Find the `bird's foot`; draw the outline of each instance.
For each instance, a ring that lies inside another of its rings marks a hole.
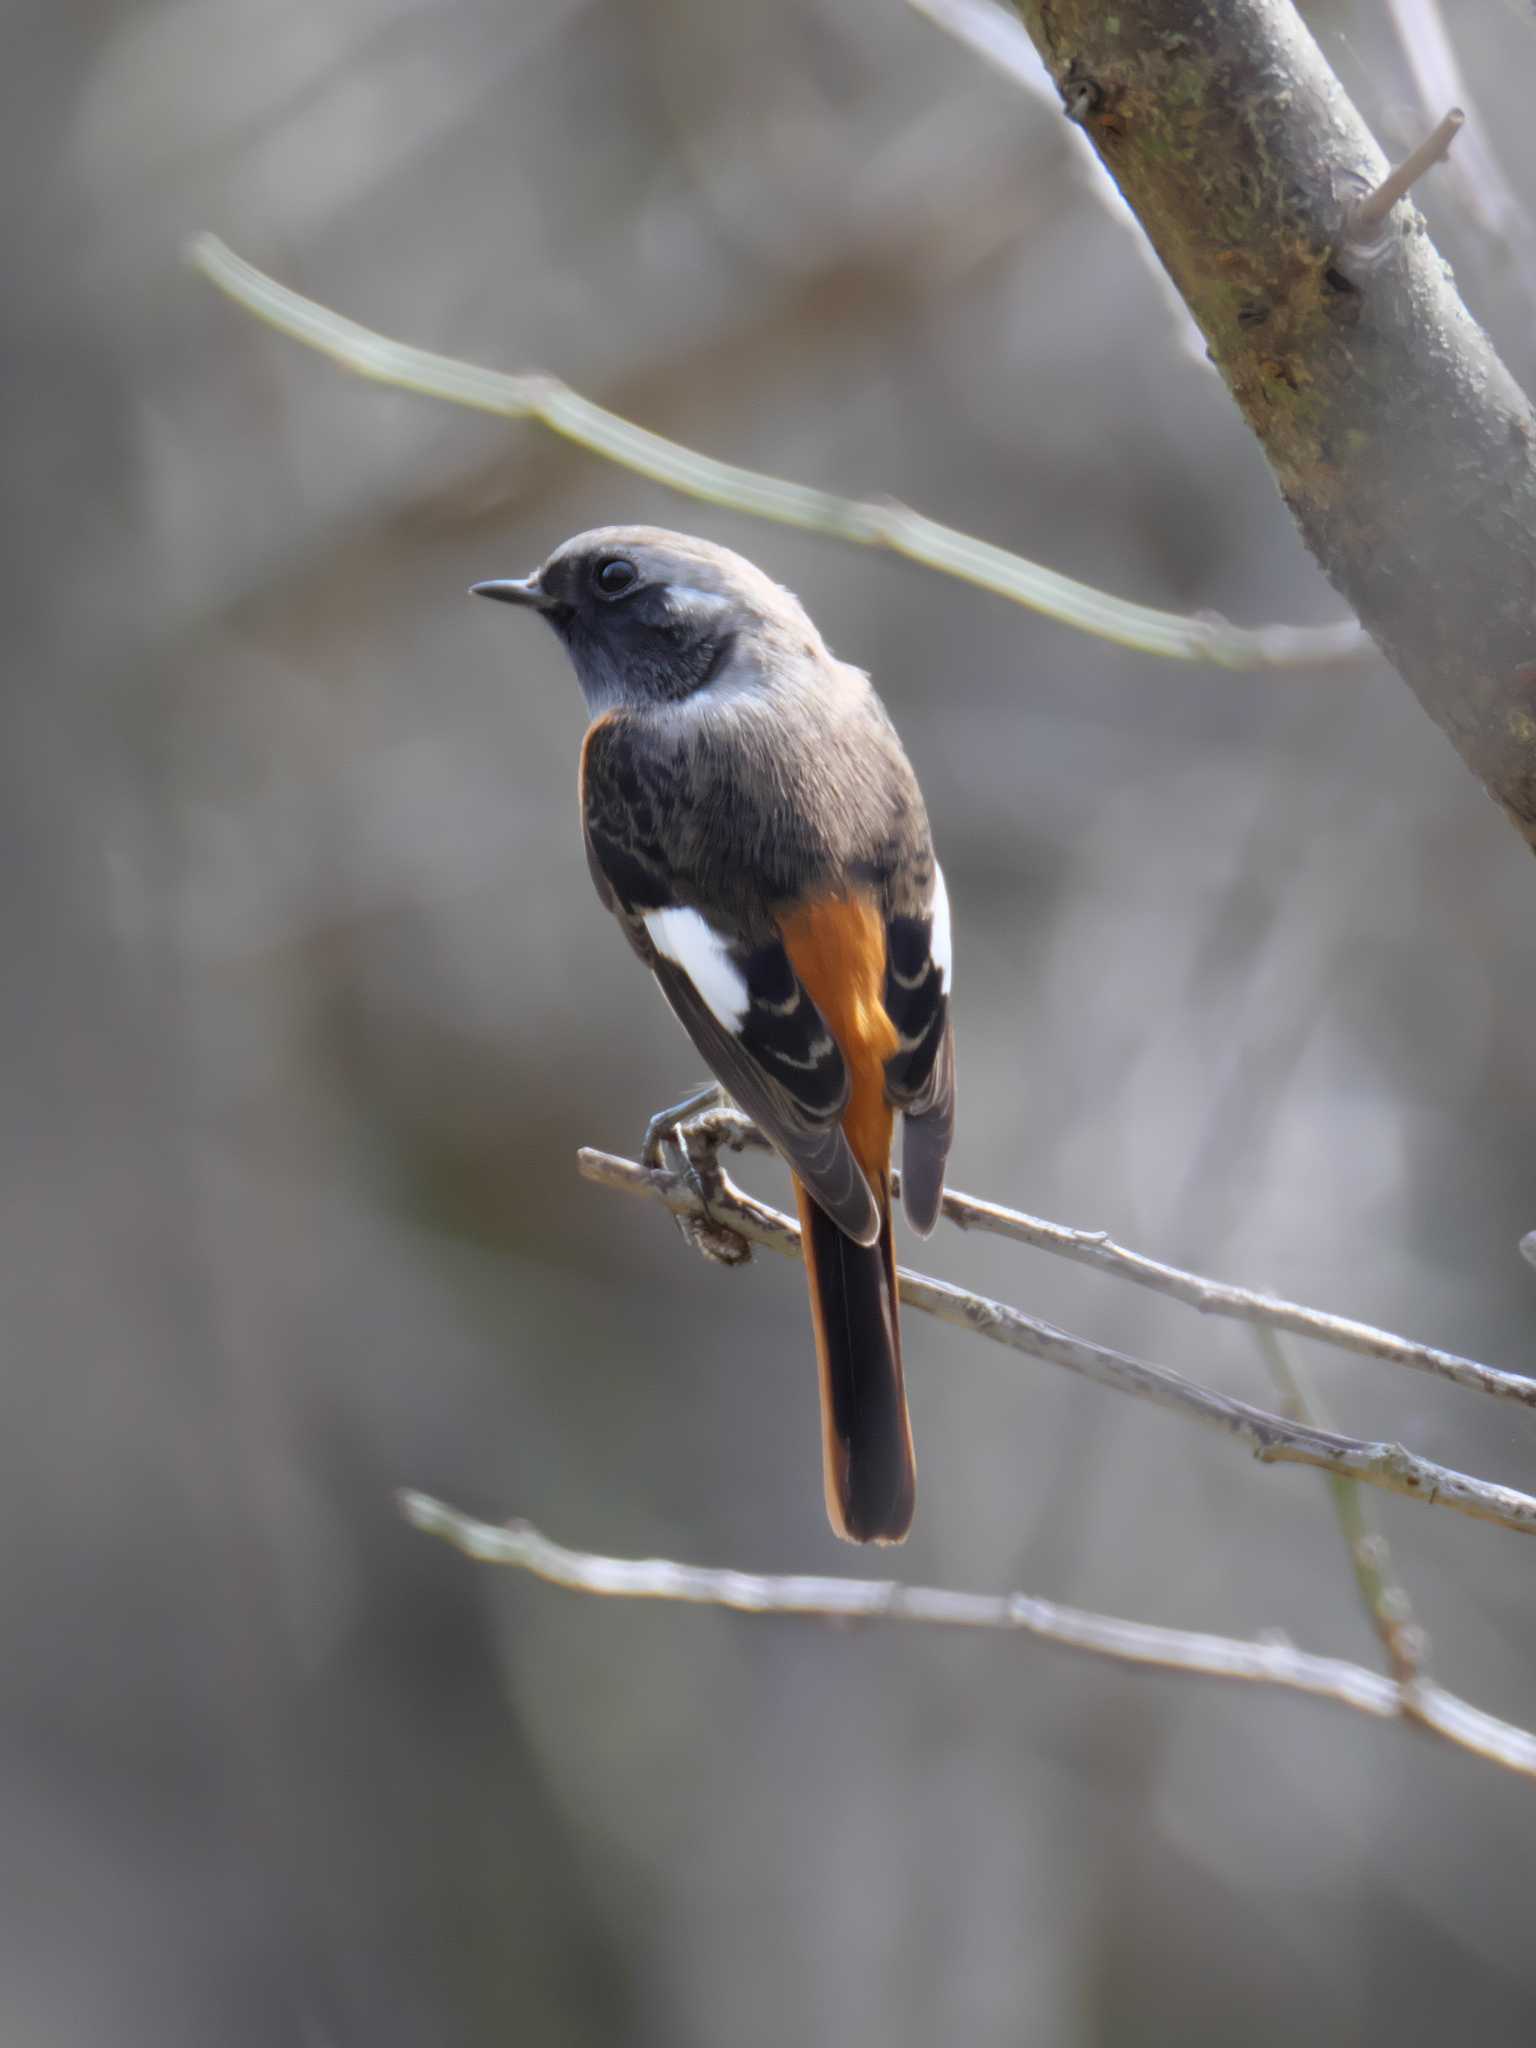
[[[704,1257],[728,1266],[744,1265],[751,1259],[751,1244],[715,1212],[727,1197],[727,1188],[718,1155],[723,1145],[731,1142],[735,1122],[745,1122],[729,1105],[709,1111],[683,1124],[678,1131],[682,1178],[701,1204],[703,1216],[676,1218],[685,1240]],[[722,1131],[721,1118],[731,1120]]]
[[[673,1172],[696,1198],[703,1214],[674,1218],[686,1244],[714,1262],[736,1267],[751,1260],[751,1244],[715,1211],[729,1202],[729,1192],[719,1161],[720,1151],[767,1145],[754,1125],[730,1102],[723,1089],[712,1086],[650,1120],[641,1159],[655,1169]]]
[[[648,1121],[640,1151],[640,1162],[650,1170],[666,1170],[666,1150],[670,1145],[682,1157],[684,1152],[679,1140],[679,1132],[683,1126],[703,1114],[724,1109],[729,1105],[726,1095],[721,1085],[712,1082],[690,1094],[669,1108],[658,1112]]]

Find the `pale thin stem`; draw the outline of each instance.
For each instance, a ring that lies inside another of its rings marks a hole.
[[[1498,246],[1515,271],[1528,300],[1536,302],[1536,275],[1532,266],[1533,224],[1529,210],[1510,182],[1485,138],[1486,128],[1470,98],[1438,0],[1387,0],[1388,10],[1426,113],[1434,105],[1458,104],[1468,109],[1468,125],[1449,161],[1449,173],[1476,225]]]
[[[1406,1592],[1393,1573],[1391,1554],[1355,1481],[1328,1474],[1327,1482],[1360,1597],[1403,1695],[1403,1711],[1411,1715],[1428,1646]],[[1256,1327],[1254,1337],[1279,1390],[1281,1412],[1292,1420],[1309,1426],[1326,1425],[1326,1416],[1303,1368],[1290,1355],[1274,1330]]]
[[[499,1526],[474,1519],[428,1496],[408,1491],[399,1497],[403,1513],[415,1527],[445,1540],[476,1561],[518,1569],[565,1589],[608,1597],[649,1598],[726,1608],[746,1613],[966,1627],[1020,1633],[1124,1663],[1176,1673],[1265,1685],[1332,1701],[1378,1719],[1394,1719],[1403,1713],[1402,1690],[1394,1680],[1345,1661],[1312,1655],[1280,1640],[1252,1641],[1168,1628],[1085,1611],[1021,1593],[986,1595],[895,1583],[808,1575],[772,1576],[686,1565],[664,1559],[624,1559],[565,1549],[522,1520]],[[1536,1777],[1536,1736],[1492,1717],[1436,1685],[1420,1684],[1414,1721],[1442,1739],[1522,1776]]]
[[[1308,1465],[1524,1533],[1536,1534],[1536,1497],[1431,1462],[1391,1441],[1372,1442],[1297,1424],[1187,1379],[1181,1374],[1073,1336],[1005,1304],[942,1281],[900,1269],[901,1300],[924,1313],[1216,1429],[1244,1443],[1259,1462]],[[702,1216],[753,1243],[799,1258],[800,1230],[790,1219],[748,1196],[723,1175],[707,1211],[690,1187],[669,1174],[650,1171],[633,1161],[585,1148],[577,1155],[580,1173],[600,1185],[656,1200],[677,1215]]]
[[[923,16],[1059,116],[1062,109],[1061,98],[1046,67],[1019,18],[995,0],[907,0],[913,11]]]
[[[1446,156],[1455,137],[1465,123],[1465,115],[1461,107],[1452,107],[1427,138],[1384,178],[1378,186],[1351,210],[1350,231],[1353,238],[1368,239],[1380,228],[1390,210],[1426,172]]]
[[[757,517],[897,554],[1101,638],[1151,654],[1236,669],[1313,669],[1375,656],[1373,644],[1354,620],[1321,627],[1269,626],[1245,630],[1212,615],[1186,616],[1128,602],[891,502],[851,499],[716,460],[648,431],[586,399],[553,377],[538,373],[506,374],[409,346],[372,331],[281,285],[205,233],[188,243],[188,260],[228,296],[278,330],[373,381],[508,418],[532,418],[589,451],[686,495]]]
[[[1110,173],[1076,125],[1063,120],[1063,98],[1018,16],[994,0],[908,0],[908,5],[1050,111],[1063,131],[1084,192],[1129,235],[1129,246],[1164,305],[1177,348],[1186,361],[1206,372],[1213,370],[1205,339]]]

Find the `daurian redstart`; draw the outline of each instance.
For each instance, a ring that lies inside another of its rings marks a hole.
[[[581,749],[579,805],[594,884],[714,1075],[786,1160],[795,1178],[820,1372],[826,1499],[833,1530],[850,1541],[899,1542],[913,1516],[915,1469],[902,1372],[890,1197],[893,1118],[904,1116],[902,1197],[909,1223],[925,1236],[937,1219],[955,1114],[949,906],[917,780],[868,677],[832,656],[798,600],[739,555],[699,539],[647,527],[607,527],[569,539],[530,577],[479,583],[475,593],[539,610],[570,652],[592,719]]]

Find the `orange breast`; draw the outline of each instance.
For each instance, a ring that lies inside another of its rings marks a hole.
[[[868,1177],[884,1176],[889,1166],[893,1113],[885,1095],[885,1062],[896,1049],[898,1036],[883,1006],[886,959],[884,920],[870,898],[854,896],[822,898],[800,906],[780,920],[780,931],[790,961],[841,1050],[850,1073],[851,1093],[842,1124],[856,1159]]]

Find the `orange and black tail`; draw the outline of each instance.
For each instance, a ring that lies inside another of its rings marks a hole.
[[[863,1247],[840,1230],[796,1181],[820,1377],[826,1502],[834,1533],[851,1542],[899,1543],[907,1534],[915,1507],[915,1462],[903,1380],[889,1186],[883,1174],[875,1184],[882,1215],[881,1236],[873,1246]]]

